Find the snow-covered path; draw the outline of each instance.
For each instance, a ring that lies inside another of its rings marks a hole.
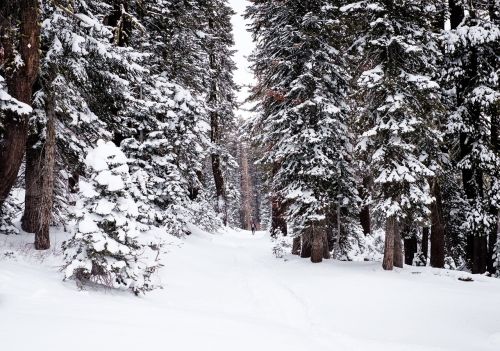
[[[364,350],[402,351],[437,350],[463,351],[500,350],[500,281],[483,277],[474,277],[475,281],[467,283],[456,280],[462,273],[411,267],[392,272],[382,272],[379,263],[326,262],[316,265],[289,255],[286,261],[274,258],[271,253],[271,243],[264,232],[252,236],[249,232],[228,231],[222,234],[209,234],[198,231],[185,240],[174,242],[161,272],[164,288],[139,299],[127,293],[77,290],[73,283],[61,283],[61,275],[48,259],[38,266],[32,260],[0,259],[0,330],[1,350],[41,350],[188,350],[312,350],[318,348],[337,351]]]

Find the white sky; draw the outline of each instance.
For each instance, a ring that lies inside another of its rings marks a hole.
[[[242,17],[246,6],[250,4],[248,0],[229,0],[230,5],[231,5],[236,13],[232,20],[234,33],[236,54],[235,54],[234,59],[237,66],[237,70],[234,75],[235,81],[238,85],[243,87],[237,95],[239,103],[243,101],[248,97],[248,90],[245,86],[251,85],[253,81],[253,75],[249,67],[248,57],[251,53],[254,47],[251,35],[246,29],[246,25],[247,21]]]

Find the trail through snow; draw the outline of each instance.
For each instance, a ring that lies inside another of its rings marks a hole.
[[[500,280],[474,276],[474,282],[462,282],[457,279],[462,273],[414,267],[388,272],[381,271],[380,262],[327,262],[317,264],[289,255],[286,260],[274,258],[271,252],[272,245],[266,233],[260,231],[253,237],[250,232],[229,230],[225,233],[209,234],[196,230],[186,239],[172,242],[161,273],[164,288],[139,299],[128,293],[92,290],[78,291],[72,282],[62,283],[53,255],[37,265],[37,258],[0,259],[0,331],[1,349],[10,351],[47,350],[195,350],[311,350],[316,349],[342,351],[367,350],[401,351],[438,350],[462,351],[500,350]]]

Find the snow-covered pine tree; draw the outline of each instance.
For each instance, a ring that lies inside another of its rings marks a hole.
[[[256,141],[262,143],[266,149],[262,162],[268,165],[272,178],[272,189],[288,204],[287,217],[293,227],[293,235],[303,237],[302,249],[306,257],[310,256],[313,263],[329,257],[326,229],[326,218],[331,207],[342,206],[342,215],[357,211],[359,201],[351,165],[351,133],[347,125],[348,111],[346,100],[349,79],[341,53],[332,45],[336,31],[335,13],[330,1],[276,1],[255,1],[247,8],[246,16],[253,21],[250,27],[258,46],[252,58],[253,68],[258,79],[253,98],[259,101],[260,113],[253,122],[253,132]]]
[[[144,56],[132,47],[119,46],[116,40],[116,28],[103,23],[109,23],[109,15],[117,15],[114,1],[76,1],[44,2],[42,9],[42,37],[43,47],[40,80],[43,84],[37,95],[38,119],[32,121],[34,142],[43,137],[46,118],[45,103],[47,96],[53,96],[57,136],[54,218],[56,223],[65,225],[69,215],[68,211],[78,185],[78,178],[84,175],[86,151],[100,138],[119,142],[124,137],[135,133],[137,116],[141,111],[142,101],[140,101],[137,86],[147,71],[141,66]],[[30,207],[28,199],[31,194],[27,193],[27,207],[24,216],[33,217],[30,213],[37,210],[36,206]],[[140,24],[136,24],[131,28],[131,32],[141,32]],[[120,10],[118,13],[130,20],[131,15]],[[129,111],[136,111],[133,115]]]
[[[125,154],[113,143],[99,140],[96,147],[88,152],[86,159],[88,181],[81,181],[80,198],[76,205],[75,214],[78,222],[76,232],[71,239],[63,243],[66,262],[64,269],[66,279],[74,279],[80,284],[85,284],[89,282],[115,288],[130,289],[136,294],[152,290],[155,286],[151,280],[151,276],[159,266],[150,246],[143,244],[138,237],[137,223],[138,209],[131,193],[131,179]]]
[[[209,72],[205,83],[207,90],[207,106],[210,119],[210,137],[212,144],[211,161],[212,175],[215,187],[215,209],[226,226],[228,221],[228,192],[230,187],[228,176],[230,169],[234,169],[237,165],[233,157],[226,146],[232,136],[236,133],[235,118],[236,98],[234,94],[237,88],[232,76],[236,66],[232,58],[234,52],[232,48],[234,42],[232,30],[231,17],[234,13],[225,0],[203,0],[200,7],[204,15],[205,31],[203,44],[208,58]]]
[[[387,1],[370,1],[350,2],[341,8],[346,23],[354,24],[363,29],[352,38],[354,63],[358,69],[357,76],[359,109],[358,124],[362,126],[364,131],[359,140],[358,149],[364,154],[368,171],[374,178],[373,193],[374,211],[386,221],[386,236],[383,268],[390,270],[394,266],[402,267],[403,263],[400,229],[403,219],[410,217],[416,223],[425,223],[430,213],[429,208],[433,200],[428,180],[435,175],[437,147],[442,139],[437,129],[437,119],[440,110],[439,85],[433,81],[436,58],[439,52],[436,44],[431,35],[431,21],[437,10],[432,1],[421,0]]]
[[[449,133],[453,134],[460,149],[457,166],[462,170],[462,181],[468,204],[467,219],[465,228],[468,238],[468,257],[469,265],[473,273],[495,272],[493,260],[497,238],[497,223],[500,204],[500,164],[498,132],[500,95],[499,90],[500,42],[500,25],[498,17],[498,2],[473,2],[451,1],[450,29],[444,33],[444,40],[446,64],[446,80],[454,94],[447,126]]]
[[[132,173],[138,184],[136,193],[141,199],[143,213],[141,221],[148,225],[160,223],[167,226],[169,232],[175,235],[187,233],[186,222],[194,222],[207,229],[213,229],[221,224],[210,204],[210,196],[202,181],[204,181],[203,166],[210,149],[208,113],[205,104],[204,85],[207,78],[208,58],[202,45],[205,37],[203,30],[204,16],[197,1],[157,0],[143,3],[138,15],[145,28],[145,36],[131,41],[134,46],[138,47],[149,56],[146,60],[150,75],[140,82],[140,100],[145,102],[140,110],[132,108],[126,114],[136,116],[135,123],[136,133],[123,140],[122,144],[128,156],[133,160]]]

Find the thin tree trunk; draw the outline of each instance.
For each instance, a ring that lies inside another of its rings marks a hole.
[[[5,77],[9,94],[21,102],[31,105],[32,89],[38,73],[39,62],[40,28],[38,18],[39,13],[38,0],[21,0],[17,1],[7,0],[2,0],[0,6],[0,39],[4,52],[4,60],[0,64],[11,69],[6,70]],[[0,207],[2,206],[16,180],[24,154],[27,135],[28,116],[21,116],[5,110],[4,136],[0,146]],[[19,22],[19,47],[15,48],[15,40],[12,26],[14,22]],[[16,52],[18,52],[24,64],[13,69]],[[13,14],[19,14],[19,18],[15,18]]]
[[[40,201],[39,225],[35,233],[35,248],[38,250],[50,249],[50,243],[49,230],[52,219],[52,214],[54,187],[54,177],[55,155],[56,142],[55,127],[55,109],[53,97],[52,95],[48,97],[46,112],[47,115],[46,140],[42,159],[43,165],[41,176],[41,181],[42,195]]]
[[[403,268],[404,259],[403,250],[403,246],[399,224],[395,220],[394,227],[394,266],[399,268]]]
[[[298,237],[294,237],[293,241],[292,250],[292,254],[295,255],[300,255],[301,249],[301,238],[299,235]]]
[[[366,205],[361,208],[360,215],[360,222],[363,229],[364,234],[367,235],[371,233],[371,220],[370,209],[369,205]],[[363,184],[362,193],[366,193],[370,185],[370,177],[365,177],[363,180]]]
[[[285,236],[287,235],[287,225],[284,214],[285,210],[284,211],[284,206],[281,199],[277,194],[273,194],[272,201],[272,215],[271,232],[271,236],[275,237],[279,231]]]
[[[209,107],[213,110],[210,112],[211,126],[211,141],[216,149],[211,155],[211,161],[216,193],[216,209],[217,213],[222,214],[224,225],[227,225],[227,201],[225,187],[225,182],[223,172],[221,168],[221,160],[218,148],[221,142],[221,133],[219,113],[217,112],[218,106],[218,87],[216,82],[219,77],[213,76],[211,78],[211,86],[208,101]],[[215,58],[214,48],[211,44],[209,47],[209,64],[211,72],[217,72],[217,64]],[[213,29],[213,19],[209,18],[208,24],[210,29]]]
[[[386,221],[385,244],[384,248],[383,269],[386,270],[392,270],[394,265],[394,251],[396,224],[396,219],[393,217],[389,217]]]
[[[429,227],[425,227],[423,228],[422,239],[422,244],[421,249],[423,254],[425,258],[425,265],[427,265],[428,254],[429,248],[428,250],[429,242]]]
[[[431,233],[430,240],[431,244],[430,265],[436,268],[444,268],[445,244],[445,227],[442,212],[442,203],[440,186],[437,179],[434,179],[432,186],[432,190],[435,200],[431,206]]]

